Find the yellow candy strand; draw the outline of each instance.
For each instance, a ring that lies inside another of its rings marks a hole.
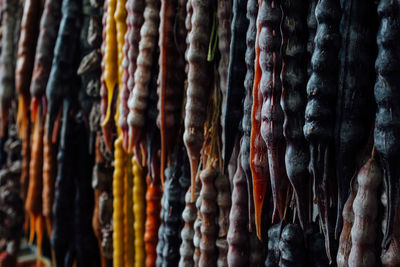
[[[117,57],[118,65],[117,69],[118,73],[118,89],[122,88],[122,77],[124,70],[122,63],[124,55],[123,50],[125,39],[125,34],[127,30],[126,20],[127,14],[126,7],[125,9],[126,4],[126,0],[117,0],[116,11],[114,15],[114,19],[116,24],[116,30],[117,52]],[[119,108],[116,109],[116,117],[119,117]],[[120,97],[118,97],[117,102],[117,107],[120,105]],[[116,123],[119,121],[116,119]]]
[[[135,267],[141,267],[145,266],[145,248],[144,244],[145,212],[145,186],[146,188],[143,172],[136,158],[132,156],[133,172],[134,177],[133,196],[133,201],[134,223],[134,231],[135,239],[134,243],[135,251]]]
[[[104,78],[107,89],[107,97],[108,99],[106,116],[103,122],[102,121],[102,126],[105,126],[109,120],[111,115],[111,107],[113,95],[113,92],[117,83],[118,77],[118,52],[117,45],[116,24],[114,19],[114,15],[116,11],[116,0],[107,0],[107,9],[108,15],[106,21],[106,29],[104,57],[105,66],[104,67]]]
[[[113,244],[113,266],[125,266],[124,263],[124,212],[123,208],[124,188],[125,167],[127,164],[127,157],[123,149],[122,144],[122,138],[120,135],[115,142],[115,155],[114,153],[115,160],[113,178]]]
[[[124,254],[125,266],[129,267],[134,265],[134,231],[133,227],[134,222],[133,209],[132,210],[133,204],[133,172],[132,163],[129,159],[126,166],[127,166],[124,184],[124,191],[125,189],[124,198],[124,211],[125,215],[124,220],[124,245],[125,243],[124,250]],[[128,159],[132,158],[132,154],[128,154]]]
[[[113,266],[133,266],[133,232],[132,228],[133,220],[133,213],[131,209],[132,205],[132,173],[129,160],[123,148],[123,139],[118,124],[119,112],[116,108],[115,122],[117,127],[118,138],[115,142],[115,166],[113,183],[114,193],[114,203],[113,220],[114,224],[113,243]],[[109,19],[114,22],[113,49],[113,57],[112,68],[113,80],[114,87],[118,82],[118,88],[122,87],[121,86],[123,69],[122,65],[124,38],[126,30],[126,10],[125,8],[126,0],[108,0],[114,2],[114,12],[109,12]],[[117,106],[119,105],[120,99],[120,91],[117,94]],[[108,106],[107,115],[111,105],[111,101]],[[109,118],[109,114],[106,118],[105,123]],[[106,64],[107,66],[107,57]],[[106,72],[105,77],[106,80]]]

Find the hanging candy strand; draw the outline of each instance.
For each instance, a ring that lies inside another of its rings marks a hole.
[[[290,0],[282,1],[283,16],[282,25],[282,69],[281,73],[282,89],[281,105],[284,113],[284,120],[283,131],[286,142],[285,164],[288,177],[294,191],[296,200],[296,209],[301,227],[304,229],[308,222],[309,217],[308,215],[309,199],[308,189],[311,176],[308,170],[309,156],[309,148],[303,132],[304,117],[306,102],[306,94],[307,72],[306,65],[307,59],[306,48],[307,42],[306,38],[307,33],[306,22],[306,6],[304,1]]]
[[[74,182],[71,170],[73,155],[72,157],[74,141],[70,116],[69,115],[71,109],[69,100],[64,100],[63,105],[62,123],[60,131],[60,139],[57,156],[57,173],[55,189],[55,195],[53,209],[53,225],[51,239],[51,244],[54,251],[55,263],[59,266],[63,266],[69,256],[73,233],[74,206],[69,202],[75,198]]]
[[[330,262],[332,261],[330,249],[330,241],[328,227],[328,210],[329,206],[328,185],[328,175],[330,152],[332,149],[334,125],[337,84],[338,54],[340,42],[339,24],[340,12],[339,0],[320,0],[317,5],[315,13],[318,25],[315,41],[315,47],[312,58],[312,72],[307,85],[307,103],[305,117],[304,133],[305,137],[310,143],[310,168],[314,181],[314,189],[317,201],[318,210],[325,241],[326,253]]]
[[[134,227],[131,227],[134,225],[133,202],[133,180],[132,165],[129,160],[127,162],[125,175],[124,180],[124,193],[123,197],[124,213],[124,259],[126,266],[133,266],[134,260],[134,249],[132,249],[134,246]],[[132,157],[131,153],[126,155],[128,159]]]
[[[113,189],[113,266],[124,266],[124,226],[123,221],[124,215],[123,206],[124,184],[124,180],[127,163],[128,158],[122,147],[122,138],[120,135],[115,142],[114,159]]]
[[[259,39],[261,27],[258,17],[257,22],[257,34],[255,44],[255,58],[253,92],[253,103],[251,115],[251,124],[250,147],[250,166],[252,175],[253,195],[255,219],[256,230],[258,238],[261,239],[261,217],[262,209],[267,190],[267,186],[269,182],[269,174],[268,163],[267,148],[260,134],[261,120],[262,95],[259,89],[261,76],[261,70],[259,62],[260,54]]]
[[[2,50],[1,57],[2,67],[0,73],[0,117],[1,121],[0,128],[0,135],[3,136],[5,132],[9,117],[9,113],[15,89],[15,61],[16,47],[15,32],[17,29],[18,5],[19,5],[18,1],[12,0],[3,0],[2,5],[2,35],[1,46]]]
[[[249,0],[247,3],[247,12],[246,16],[249,21],[249,24],[246,35],[246,46],[245,61],[247,69],[244,82],[245,94],[245,98],[243,104],[243,112],[242,125],[243,135],[240,144],[241,162],[241,166],[245,174],[247,180],[248,188],[249,229],[252,229],[254,208],[253,194],[252,177],[250,166],[250,139],[252,124],[251,126],[252,114],[252,108],[253,102],[252,95],[254,79],[255,46],[257,31],[257,26],[256,22],[258,10],[258,5],[257,0]]]
[[[57,137],[57,133],[60,122],[61,107],[64,99],[75,96],[78,90],[77,86],[71,86],[71,81],[76,81],[75,73],[79,63],[76,56],[78,51],[79,31],[81,23],[81,13],[82,3],[78,0],[63,0],[62,5],[62,17],[54,50],[54,57],[48,82],[46,87],[47,107],[48,107],[47,111],[49,118],[47,122],[48,124],[48,137],[52,137],[52,142],[55,143]]]
[[[32,79],[30,84],[31,106],[31,119],[33,122],[36,118],[36,114],[45,94],[47,83],[50,75],[54,53],[54,49],[61,20],[61,10],[62,0],[46,0],[44,4],[44,9],[40,21],[40,31],[36,47],[34,67],[32,75]]]
[[[32,150],[30,166],[30,171],[29,184],[26,202],[25,203],[25,208],[28,213],[30,221],[30,236],[29,240],[32,244],[34,237],[35,233],[36,233],[38,245],[38,257],[41,258],[41,248],[43,237],[43,227],[44,225],[42,211],[42,198],[41,194],[43,186],[42,176],[43,170],[43,146],[44,126],[44,122],[43,117],[36,120],[33,131],[32,144]]]
[[[128,150],[129,142],[129,124],[128,117],[129,111],[128,102],[133,90],[135,83],[135,73],[137,66],[137,59],[139,52],[140,31],[144,20],[143,15],[145,4],[145,0],[129,0],[126,2],[127,16],[127,30],[125,35],[124,52],[124,59],[122,63],[124,68],[124,76],[125,74],[121,95],[122,101],[120,105],[120,112],[119,125],[122,130],[124,148]]]
[[[101,124],[103,128],[107,125],[111,117],[113,117],[112,110],[112,104],[114,93],[115,88],[118,82],[118,48],[117,37],[116,22],[114,17],[116,10],[117,0],[106,0],[107,6],[104,15],[106,19],[105,24],[103,28],[105,32],[104,45],[104,52],[103,56],[104,60],[104,68],[103,73],[105,85],[107,92],[107,106],[106,113]]]
[[[123,98],[123,85],[122,78],[124,70],[123,65],[124,52],[123,51],[124,43],[124,39],[127,28],[126,22],[126,18],[127,14],[125,6],[126,6],[126,0],[117,0],[116,9],[115,8],[114,18],[116,29],[117,53],[117,59],[118,75],[117,84],[118,88],[117,107],[121,107],[126,99]],[[122,109],[120,108],[116,110],[116,115],[119,119],[115,121],[118,124],[120,118],[123,119],[119,112]],[[121,128],[117,127],[118,131],[121,131]]]
[[[137,146],[141,133],[141,131],[145,123],[145,112],[147,105],[147,98],[149,94],[149,90],[148,88],[151,76],[151,67],[153,62],[152,58],[157,38],[157,30],[159,23],[159,18],[160,0],[145,0],[144,16],[143,14],[144,20],[143,25],[140,31],[140,40],[137,52],[132,49],[136,48],[131,44],[131,52],[132,58],[129,60],[134,60],[136,52],[137,54],[136,64],[131,63],[129,70],[130,74],[130,78],[128,82],[129,86],[134,86],[130,93],[128,102],[129,112],[128,116],[129,134],[129,149],[131,150],[135,146]],[[135,35],[139,33],[134,31]]]
[[[281,43],[280,25],[281,19],[281,0],[262,0],[259,10],[258,17],[261,28],[259,34],[258,45],[260,50],[259,61],[261,71],[260,90],[263,96],[263,100],[261,114],[261,125],[260,130],[267,147],[271,186],[274,205],[274,209],[272,217],[273,222],[277,211],[279,214],[280,220],[284,220],[286,213],[286,207],[288,203],[288,194],[289,186],[284,161],[285,141],[283,135],[283,125],[284,117],[282,109],[279,103],[281,96],[282,87],[279,75],[281,70],[281,53],[280,49]]]
[[[108,96],[109,92],[108,92],[106,83],[105,78],[105,74],[106,64],[110,64],[106,62],[106,48],[107,46],[106,41],[109,41],[106,39],[108,32],[107,34],[107,30],[108,16],[108,0],[104,0],[104,10],[102,20],[103,27],[102,30],[102,37],[101,52],[102,56],[101,67],[102,69],[100,81],[101,82],[100,93],[101,98],[100,103],[101,114],[101,118],[102,124],[101,122],[102,137],[105,145],[108,151],[112,151],[113,132],[115,125],[113,116],[112,115],[106,123],[104,122],[107,115],[108,107]],[[115,111],[115,102],[117,101],[112,101],[111,112],[113,115]],[[110,92],[114,93],[114,89]]]
[[[18,47],[18,53],[15,74],[15,86],[18,93],[18,104],[17,125],[19,128],[19,135],[23,138],[28,138],[27,136],[23,136],[25,127],[28,127],[30,100],[30,86],[34,64],[35,49],[39,33],[39,26],[41,11],[41,1],[37,0],[31,0],[25,2],[22,21],[21,24],[21,29]]]
[[[160,13],[159,41],[160,53],[159,63],[160,67],[158,94],[159,100],[158,104],[159,114],[157,120],[157,125],[159,126],[161,135],[161,180],[164,181],[164,177],[163,172],[175,143],[175,138],[180,120],[181,106],[184,88],[184,61],[183,52],[186,48],[181,44],[184,44],[185,29],[183,21],[185,16],[183,12],[178,13],[178,0],[172,1],[162,1]]]
[[[206,103],[210,89],[207,74],[208,74],[207,53],[207,49],[209,41],[209,20],[211,8],[206,0],[191,0],[193,11],[191,22],[192,26],[189,39],[190,43],[187,58],[189,63],[187,96],[185,110],[185,129],[183,138],[187,151],[191,168],[191,181],[192,187],[194,187],[195,179],[197,173],[197,169],[200,157],[200,152],[203,141],[203,128],[206,117]],[[194,197],[194,189],[192,193]]]
[[[56,174],[57,176],[57,146],[51,142],[48,137],[48,124],[46,123],[44,128],[43,145],[43,180],[42,201],[43,205],[42,209],[46,225],[47,232],[51,238],[53,224],[53,208]]]
[[[135,253],[134,258],[135,266],[144,266],[146,257],[145,252],[144,235],[145,229],[145,179],[142,168],[140,166],[138,161],[135,157],[132,157],[133,172],[134,178],[133,193],[133,197],[134,225],[134,237],[135,235],[134,245]]]
[[[233,0],[233,14],[231,30],[232,37],[230,41],[230,47],[229,62],[227,72],[226,89],[226,99],[222,101],[222,153],[224,161],[224,169],[225,171],[229,161],[229,157],[232,153],[237,135],[233,134],[239,127],[240,121],[242,117],[242,100],[244,96],[244,81],[246,73],[245,55],[246,49],[246,43],[242,41],[246,39],[246,33],[249,23],[246,17],[246,11],[247,1],[243,0]]]

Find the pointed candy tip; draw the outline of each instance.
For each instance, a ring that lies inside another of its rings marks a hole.
[[[129,153],[130,153],[129,150],[129,138],[128,133],[126,129],[121,129],[122,139],[122,146],[125,151]]]
[[[43,232],[43,219],[42,215],[38,215],[35,219],[35,224],[37,239],[37,257],[40,262],[42,250]]]
[[[259,215],[257,216],[256,214],[256,233],[259,240],[262,240],[261,229],[261,215]]]
[[[138,142],[140,134],[140,129],[135,127],[129,129],[128,140],[128,152],[131,153],[133,152]]]
[[[62,111],[61,108],[56,118],[54,123],[54,127],[52,133],[48,127],[48,132],[49,136],[51,133],[51,140],[54,145],[57,141],[58,137],[58,135],[61,125],[61,119]]]
[[[260,202],[256,202],[254,207],[255,215],[255,223],[257,236],[259,240],[262,240],[261,229],[261,222],[262,208],[263,202],[259,203]]]
[[[165,177],[163,168],[160,168],[160,178],[162,187],[164,187],[165,179]]]
[[[272,225],[274,222],[276,217],[277,209],[275,203],[274,204],[273,211],[271,221]]]
[[[326,222],[322,227],[325,240],[325,248],[328,259],[330,265],[332,262],[332,258],[330,248],[330,239],[328,225]]]
[[[101,126],[104,127],[109,121],[111,117],[112,109],[113,96],[113,92],[108,92],[107,97],[107,108],[106,115],[104,119],[101,123]],[[114,88],[114,86],[111,87],[107,86],[107,88]]]
[[[164,187],[165,177],[165,173],[164,175],[165,167],[165,161],[166,161],[165,157],[166,157],[165,153],[165,149],[162,148],[161,155],[160,168],[160,172],[161,182]]]
[[[332,259],[330,251],[327,251],[327,256],[329,261],[329,265],[333,264],[332,263]]]
[[[128,144],[127,151],[129,153],[133,153],[134,149],[134,148],[132,135],[129,130],[128,140]]]
[[[390,244],[392,239],[391,235],[390,235],[386,232],[383,238],[381,246],[383,250],[384,248],[385,250],[388,249],[388,248]]]
[[[29,243],[32,244],[33,244],[35,233],[35,220],[32,214],[29,215],[30,219],[30,223],[29,236]]]
[[[34,97],[31,102],[31,121],[34,122],[35,122],[36,117],[37,115],[39,104],[39,100],[35,97]]]
[[[106,114],[104,118],[103,117],[103,122],[102,120],[100,124],[102,128],[103,127],[104,127],[108,124],[111,117],[111,104],[112,103],[108,104]]]

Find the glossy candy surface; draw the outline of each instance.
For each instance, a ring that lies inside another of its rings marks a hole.
[[[317,200],[318,210],[322,223],[322,228],[325,239],[325,245],[327,254],[330,261],[332,260],[330,249],[330,244],[328,226],[328,210],[329,206],[328,185],[328,174],[330,153],[332,147],[334,128],[335,109],[337,90],[338,53],[340,44],[339,22],[340,14],[339,0],[322,0],[317,3],[315,13],[318,25],[315,40],[314,39],[315,47],[311,61],[312,72],[307,85],[307,104],[305,114],[304,134],[310,145],[310,168],[314,181],[314,189]]]

